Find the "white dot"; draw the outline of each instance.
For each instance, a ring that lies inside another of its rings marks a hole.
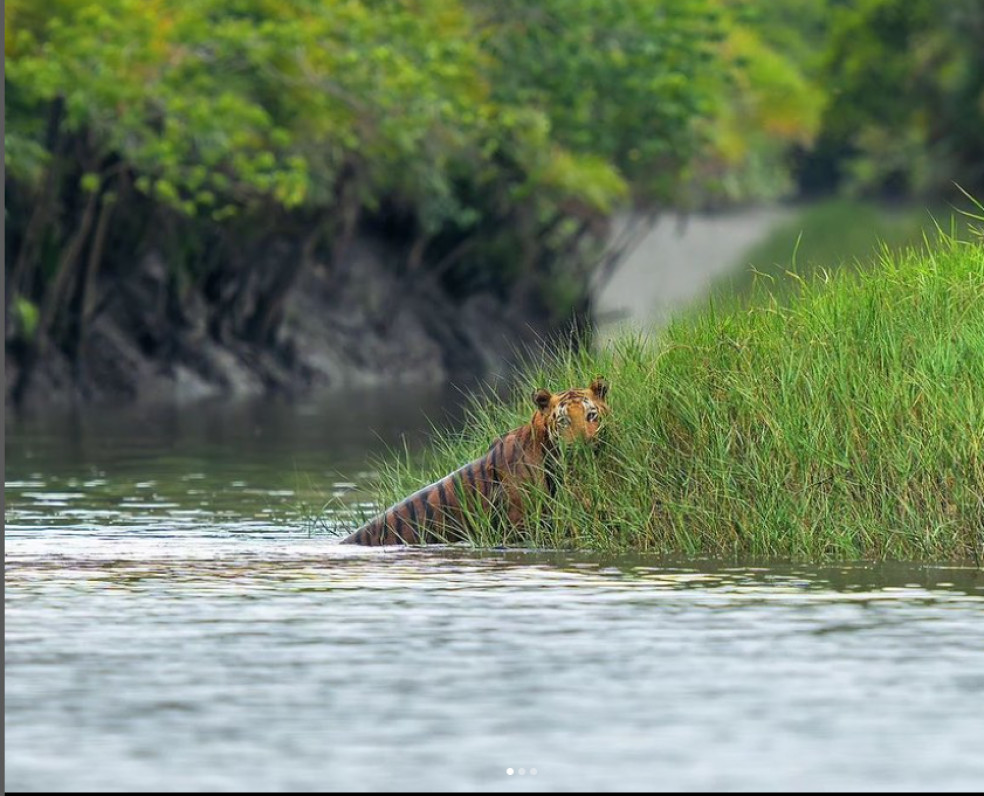
[[[512,768],[507,768],[506,771],[507,775],[513,775],[514,771]]]
[[[521,775],[525,775],[526,772],[524,768],[520,768],[518,772]]]
[[[532,775],[536,775],[537,771],[535,768],[531,768],[529,773]]]

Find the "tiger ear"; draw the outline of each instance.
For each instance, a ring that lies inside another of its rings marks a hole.
[[[604,378],[598,375],[591,383],[589,389],[599,400],[604,400],[608,392],[608,384]]]
[[[543,388],[538,388],[532,395],[532,399],[539,409],[540,411],[544,411],[549,407],[552,395],[549,391]]]

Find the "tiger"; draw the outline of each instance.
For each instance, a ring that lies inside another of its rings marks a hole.
[[[465,540],[466,507],[479,506],[505,518],[510,527],[521,527],[524,519],[523,489],[533,483],[553,495],[555,487],[554,466],[560,446],[580,439],[594,445],[603,420],[610,412],[607,401],[608,385],[603,377],[596,377],[586,389],[574,388],[558,393],[540,387],[533,392],[532,399],[536,407],[530,422],[506,433],[494,440],[486,454],[421,489],[377,515],[343,539],[340,543],[371,546],[446,543]]]

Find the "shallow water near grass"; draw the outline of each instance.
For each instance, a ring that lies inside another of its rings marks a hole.
[[[339,546],[330,522],[311,522],[329,498],[350,505],[372,501],[371,457],[394,445],[420,446],[431,420],[452,430],[460,421],[454,393],[426,391],[332,397],[296,403],[221,404],[6,419],[5,772],[8,790],[283,790],[978,789],[984,774],[984,573],[970,568],[858,563],[828,567],[669,560],[552,552],[366,549]]]

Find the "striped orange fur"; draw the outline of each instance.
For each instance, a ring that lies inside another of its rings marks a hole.
[[[529,423],[512,430],[494,441],[486,454],[391,506],[344,539],[343,544],[378,545],[448,543],[464,539],[466,509],[477,507],[505,518],[510,526],[519,526],[523,520],[522,491],[524,484],[532,483],[552,489],[551,464],[558,446],[578,439],[593,440],[609,408],[605,400],[609,388],[603,378],[595,378],[587,389],[571,389],[555,394],[541,388],[532,393],[536,409]]]

